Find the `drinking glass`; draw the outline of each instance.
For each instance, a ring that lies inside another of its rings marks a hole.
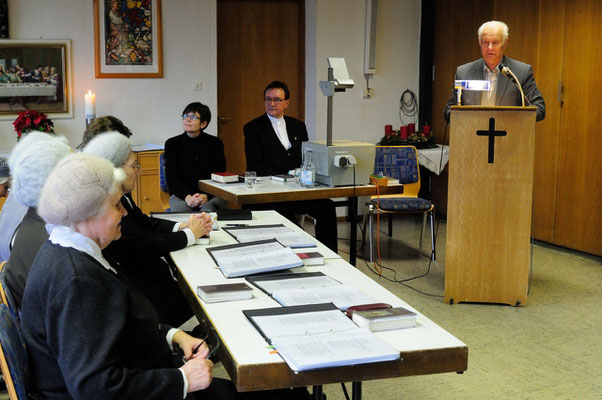
[[[257,176],[256,172],[252,171],[246,171],[245,176],[245,182],[248,188],[253,188],[257,180]]]

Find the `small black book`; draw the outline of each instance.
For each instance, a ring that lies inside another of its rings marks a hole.
[[[252,220],[252,213],[250,209],[246,209],[222,209],[217,211],[217,221],[236,220]]]

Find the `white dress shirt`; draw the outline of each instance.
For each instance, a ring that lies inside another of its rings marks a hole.
[[[286,151],[292,147],[292,146],[288,137],[286,126],[286,121],[285,123],[284,117],[279,118],[275,118],[266,113],[272,124],[273,128],[277,135],[277,136]]]

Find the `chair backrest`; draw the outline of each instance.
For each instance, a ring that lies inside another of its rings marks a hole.
[[[166,171],[165,161],[165,157],[164,153],[161,153],[159,157],[160,175],[160,187],[161,191],[168,193],[169,189],[167,184]]]
[[[28,382],[28,367],[26,350],[19,333],[16,325],[6,304],[0,304],[0,365],[10,399],[24,400],[28,398],[27,394]]]
[[[8,262],[3,262],[0,265],[0,294],[2,301],[2,303],[6,304],[10,312],[17,327],[20,326],[20,315],[19,311],[16,306],[16,303],[11,293],[6,284],[6,267],[8,264]]]
[[[404,185],[404,196],[416,197],[420,189],[420,174],[416,148],[413,146],[376,146],[374,174],[377,174],[381,172],[385,175],[399,180],[399,183]]]

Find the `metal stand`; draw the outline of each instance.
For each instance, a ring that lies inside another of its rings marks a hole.
[[[95,118],[97,116],[94,114],[87,114],[86,117],[86,129],[90,124]]]

